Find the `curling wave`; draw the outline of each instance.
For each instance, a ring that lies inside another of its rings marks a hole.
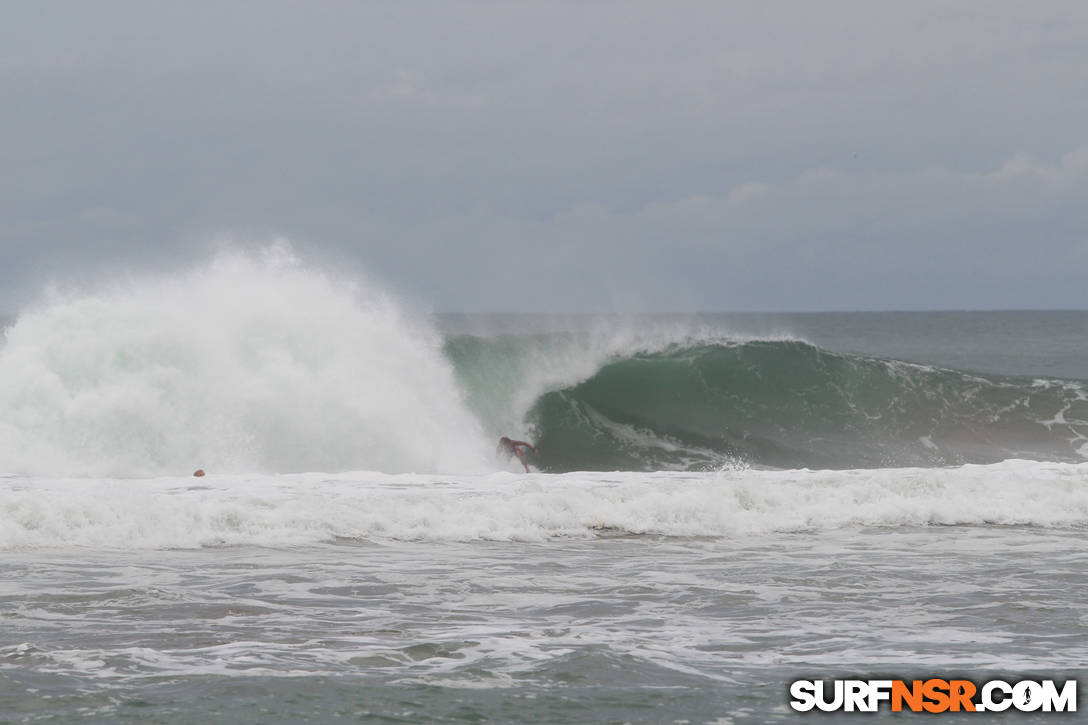
[[[1082,381],[990,376],[878,358],[831,352],[799,340],[685,341],[631,351],[581,352],[583,359],[564,372],[540,352],[548,345],[541,337],[527,340],[464,338],[447,341],[447,350],[482,417],[493,417],[490,408],[518,409],[505,391],[532,362],[550,371],[554,381],[524,406],[525,425],[535,432],[545,470],[705,470],[741,466],[785,468],[841,468],[950,465],[994,462],[1011,458],[1075,462],[1088,458],[1088,386]],[[583,348],[560,336],[549,344],[568,351]],[[472,379],[483,370],[491,371],[479,382]],[[509,381],[494,370],[511,372]]]

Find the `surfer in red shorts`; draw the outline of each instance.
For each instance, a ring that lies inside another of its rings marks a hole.
[[[504,456],[504,461],[509,461],[513,455],[517,457],[524,467],[526,472],[530,472],[529,466],[525,460],[525,454],[522,448],[531,449],[535,455],[539,455],[539,450],[529,443],[522,441],[516,441],[504,436],[500,440],[496,452],[496,456]]]

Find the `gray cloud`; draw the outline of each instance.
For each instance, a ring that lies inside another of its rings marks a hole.
[[[288,235],[303,255],[366,270],[439,310],[607,310],[1087,307],[1082,276],[1088,244],[1088,132],[1088,9],[1077,3],[527,3],[331,3],[238,2],[212,5],[125,3],[19,5],[0,11],[0,95],[7,100],[0,121],[0,278],[6,291],[0,307],[12,309],[49,278],[93,277],[119,269],[166,268],[203,258],[223,235],[249,241]]]

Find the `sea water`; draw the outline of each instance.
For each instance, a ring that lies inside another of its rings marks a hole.
[[[1088,658],[1088,410],[1088,312],[892,313],[559,318],[513,316],[425,318],[366,281],[337,279],[276,253],[265,260],[236,255],[184,274],[53,294],[13,315],[0,358],[0,722],[539,722],[723,723],[793,721],[788,686],[794,679],[964,677],[977,681],[1085,677]],[[492,456],[500,434],[535,440],[542,450],[529,475]]]

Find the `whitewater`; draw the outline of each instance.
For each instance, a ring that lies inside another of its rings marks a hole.
[[[1088,521],[1088,464],[1043,464],[1010,460],[1001,464],[943,469],[889,469],[866,471],[749,471],[706,474],[663,472],[650,476],[580,472],[545,477],[503,473],[455,478],[429,475],[361,473],[260,476],[209,476],[195,483],[191,477],[128,480],[13,478],[0,481],[0,549],[79,547],[129,549],[188,548],[247,545],[270,547],[330,543],[343,539],[365,541],[542,541],[645,534],[669,537],[742,537],[756,534],[812,532],[859,526],[991,525],[1053,527],[1084,526]]]
[[[843,676],[1083,677],[1088,656],[1088,549],[1088,312],[543,317],[426,315],[370,280],[323,271],[278,245],[259,253],[231,253],[179,273],[133,276],[48,293],[12,317],[0,355],[0,722],[380,721],[385,722],[791,722],[786,693],[792,679]],[[533,441],[541,449],[531,474],[493,456],[500,434]]]

